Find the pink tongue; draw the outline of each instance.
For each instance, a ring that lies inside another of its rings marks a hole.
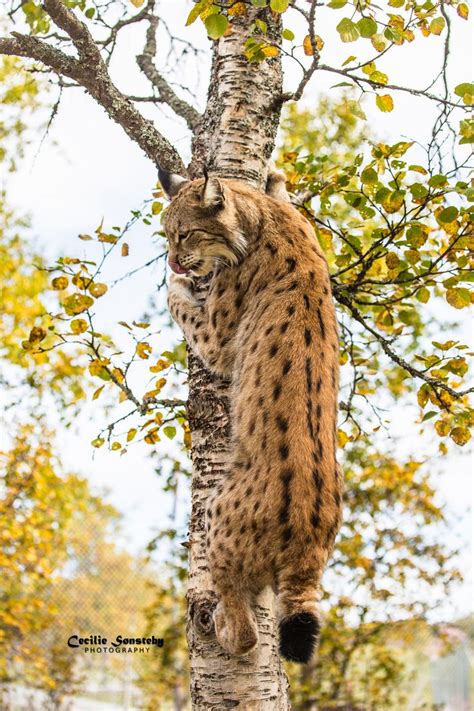
[[[182,274],[186,273],[187,270],[180,265],[179,263],[172,261],[168,260],[170,261],[168,262],[170,267],[175,273]]]

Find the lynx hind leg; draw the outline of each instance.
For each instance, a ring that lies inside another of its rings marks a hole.
[[[258,628],[251,604],[252,596],[251,591],[245,587],[242,571],[242,563],[239,557],[239,551],[232,547],[232,543],[227,536],[223,540],[224,524],[221,517],[222,511],[219,497],[215,497],[210,503],[207,513],[207,547],[209,566],[215,589],[219,597],[219,601],[214,613],[214,621],[216,636],[220,645],[231,655],[241,655],[249,653],[258,645]]]
[[[225,651],[232,655],[243,655],[252,652],[258,644],[258,630],[255,618],[249,602],[241,592],[235,590],[224,594],[220,593],[220,600],[214,612],[214,621],[216,638]]]

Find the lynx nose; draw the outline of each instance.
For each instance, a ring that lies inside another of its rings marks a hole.
[[[176,261],[168,260],[169,265],[173,272],[177,273],[178,274],[183,274],[187,272],[187,270],[183,267]]]

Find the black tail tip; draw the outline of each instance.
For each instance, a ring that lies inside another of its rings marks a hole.
[[[319,638],[320,623],[316,615],[308,612],[301,612],[289,616],[281,620],[279,627],[280,635],[280,652],[281,656],[288,660],[304,664],[309,662],[316,648]]]

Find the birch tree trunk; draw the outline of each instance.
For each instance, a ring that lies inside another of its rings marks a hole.
[[[212,616],[216,601],[207,565],[205,543],[204,514],[207,497],[225,476],[230,442],[228,384],[213,377],[191,353],[189,362],[189,415],[193,441],[192,513],[190,527],[190,560],[187,628],[191,667],[191,698],[194,711],[204,711],[234,708],[263,711],[286,711],[289,707],[286,678],[278,653],[278,640],[273,607],[273,593],[267,591],[257,600],[256,613],[259,627],[260,643],[255,653],[242,657],[229,657],[215,640]],[[249,64],[244,54],[244,44],[248,34],[248,27],[256,15],[254,11],[241,18],[234,18],[232,35],[221,39],[214,48],[212,71],[207,107],[199,131],[195,137],[191,173],[198,174],[205,163],[209,170],[223,176],[240,178],[262,187],[266,177],[267,164],[273,149],[279,121],[281,88],[281,64],[278,57],[260,64]],[[268,13],[269,32],[277,39],[280,31],[279,20]]]

